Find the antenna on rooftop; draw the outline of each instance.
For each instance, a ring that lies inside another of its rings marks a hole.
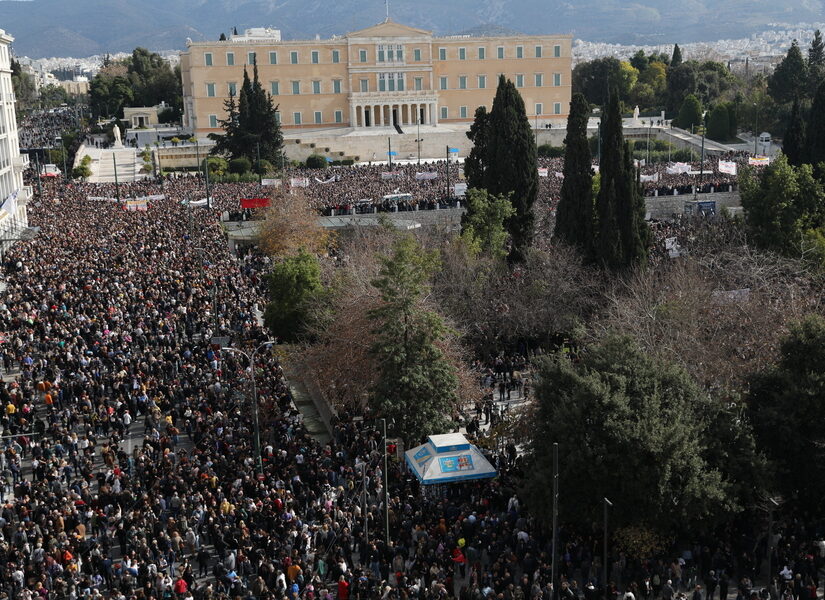
[[[385,0],[386,18],[386,22],[389,22],[390,18],[389,13],[389,0]]]

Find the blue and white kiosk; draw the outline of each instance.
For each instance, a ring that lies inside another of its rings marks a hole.
[[[469,442],[463,434],[459,433],[429,435],[427,443],[405,451],[405,460],[409,469],[415,474],[422,485],[429,485],[460,482],[479,479],[493,478],[497,476],[497,471],[477,447]]]

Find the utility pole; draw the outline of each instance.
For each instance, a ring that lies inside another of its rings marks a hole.
[[[445,202],[449,203],[449,199],[450,195],[449,191],[450,185],[450,159],[449,157],[450,153],[450,149],[448,144],[446,150],[446,191]]]
[[[35,151],[35,161],[37,177],[38,194],[42,199],[42,188],[41,179],[39,154]]]
[[[205,166],[204,170],[205,176],[205,188],[206,192],[207,208],[212,209],[212,203],[210,195],[209,184],[209,175],[208,156],[205,160]]]
[[[608,595],[608,584],[607,580],[608,574],[608,509],[614,505],[608,498],[604,497],[603,499],[604,519],[603,526],[604,530],[603,549],[603,596],[604,600],[609,600]]]
[[[551,581],[553,592],[553,596],[557,598],[558,594],[556,582],[558,546],[557,540],[558,534],[558,511],[559,489],[559,464],[558,460],[559,444],[553,442],[553,504],[552,527],[552,545],[551,550],[552,554],[551,563]],[[547,600],[553,600],[552,598]]]
[[[417,140],[416,138],[417,148],[418,162],[419,168],[421,163],[421,144],[422,140],[420,136],[420,115],[417,121]]]
[[[390,543],[389,528],[389,501],[388,478],[388,461],[387,438],[387,429],[386,418],[382,418],[383,432],[384,456],[383,468],[384,484],[385,523],[385,543],[388,548]]]
[[[391,172],[392,168],[392,156],[391,139],[392,138],[388,137],[388,161],[389,169]]]
[[[256,144],[257,164],[257,168],[259,179],[259,190],[262,185],[261,161],[260,154],[260,144],[259,140]]]
[[[758,105],[754,103],[755,111],[755,115],[754,138],[754,156],[758,156],[757,142],[758,144],[758,122],[759,112]]]

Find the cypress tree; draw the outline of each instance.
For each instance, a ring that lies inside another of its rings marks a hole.
[[[644,218],[645,207],[637,172],[634,167],[630,147],[623,140],[622,125],[618,94],[613,90],[608,105],[603,112],[605,116],[602,129],[603,149],[600,170],[601,184],[596,203],[598,222],[598,237],[593,255],[608,268],[618,270],[646,264],[649,230]]]
[[[596,200],[596,211],[598,223],[598,234],[592,254],[603,264],[612,269],[618,269],[622,266],[622,258],[624,254],[618,220],[618,196],[625,187],[623,181],[624,171],[622,125],[618,94],[614,89],[609,95],[608,104],[603,108],[602,135],[602,153],[600,163],[600,188]]]
[[[679,66],[683,62],[681,50],[677,44],[675,44],[674,47],[670,63],[670,68],[675,68]]]
[[[568,119],[563,172],[564,176],[555,224],[555,235],[564,241],[585,250],[589,249],[592,244],[594,208],[592,192],[592,177],[591,154],[587,134],[587,124],[590,111],[590,106],[581,92],[572,97],[570,112]]]
[[[807,162],[812,165],[818,178],[823,178],[823,173],[819,163],[825,162],[825,81],[817,89],[809,115],[806,143],[807,151]]]
[[[473,123],[466,135],[473,143],[473,148],[464,163],[464,172],[468,187],[480,189],[484,187],[484,174],[486,163],[486,156],[488,148],[487,139],[487,128],[490,115],[487,111],[486,106],[481,105],[476,109]]]
[[[800,113],[799,102],[797,98],[793,103],[791,119],[783,139],[783,152],[787,158],[789,163],[794,166],[799,166],[805,161],[805,125]]]
[[[510,198],[516,212],[507,222],[513,243],[510,260],[522,260],[532,240],[534,219],[533,207],[538,191],[537,153],[535,139],[526,112],[523,100],[514,84],[501,75],[489,120],[486,137],[488,148],[485,158],[484,186],[491,195],[511,194]]]

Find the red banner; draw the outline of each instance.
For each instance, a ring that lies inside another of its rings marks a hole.
[[[240,201],[241,208],[245,209],[256,208],[262,208],[269,207],[270,203],[270,198],[242,198]]]

